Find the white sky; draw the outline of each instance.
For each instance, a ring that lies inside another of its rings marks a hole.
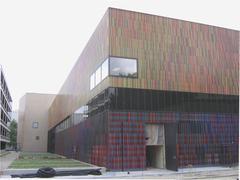
[[[17,109],[19,99],[27,92],[50,93],[56,94],[62,85],[77,59],[81,53],[91,35],[94,31],[98,23],[104,14],[108,7],[113,7],[149,13],[169,17],[207,24],[224,27],[237,30],[240,30],[240,0],[234,0],[163,0],[78,0],[0,0],[0,64],[2,65],[11,94],[13,98],[13,109]]]

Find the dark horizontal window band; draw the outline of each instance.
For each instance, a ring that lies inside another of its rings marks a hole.
[[[95,114],[102,111],[106,109],[121,111],[164,111],[187,112],[203,112],[226,113],[239,113],[239,106],[238,102],[239,98],[238,96],[230,95],[205,94],[203,93],[177,92],[170,91],[148,90],[141,89],[121,88],[108,88],[88,102],[89,109],[90,115]]]

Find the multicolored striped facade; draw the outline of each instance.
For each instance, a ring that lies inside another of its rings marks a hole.
[[[49,109],[49,151],[64,155],[87,162],[106,167],[112,170],[138,170],[147,168],[146,124],[164,125],[165,141],[164,145],[166,168],[176,170],[180,167],[196,165],[223,165],[237,163],[239,140],[238,134],[239,122],[238,96],[239,92],[239,31],[179,20],[141,13],[109,8],[79,58],[76,64]],[[107,57],[137,58],[137,78],[109,76],[90,91],[90,76]],[[71,117],[78,108],[84,106],[88,106],[88,116],[80,120],[78,124],[69,126],[61,131],[56,131],[56,127]]]
[[[121,10],[111,9],[109,13],[110,29],[110,48],[109,52],[110,56],[116,56],[137,58],[139,67],[138,72],[139,76],[138,79],[111,78],[110,82],[111,86],[116,87],[137,88],[163,90],[210,93],[238,95],[239,90],[238,81],[239,73],[238,69],[239,61],[239,32],[231,30],[212,26],[189,22],[168,18]]]

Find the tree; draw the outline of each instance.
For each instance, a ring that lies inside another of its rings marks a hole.
[[[13,119],[10,124],[10,128],[9,126],[10,130],[10,146],[14,148],[16,148],[17,144],[17,122]]]

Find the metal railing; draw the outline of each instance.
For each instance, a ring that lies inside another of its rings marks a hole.
[[[0,141],[10,142],[10,138],[6,136],[0,135]]]

